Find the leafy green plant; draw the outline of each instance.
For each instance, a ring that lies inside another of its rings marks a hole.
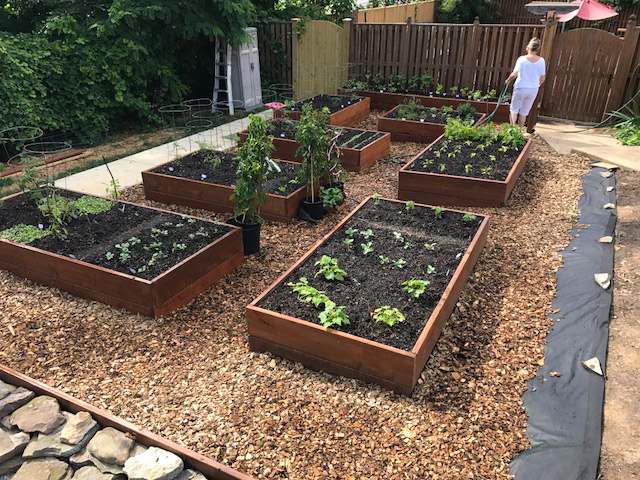
[[[368,240],[374,236],[374,233],[372,229],[366,229],[368,230],[364,230],[360,231],[361,236],[366,240]]]
[[[373,315],[374,320],[378,323],[384,323],[387,325],[392,327],[398,323],[405,321],[405,317],[403,313],[398,309],[390,306],[382,306],[374,310]]]
[[[280,171],[280,166],[269,158],[274,148],[272,140],[268,132],[268,121],[257,115],[251,115],[246,141],[238,148],[238,163],[235,188],[232,197],[234,204],[234,216],[243,224],[259,223],[260,219],[260,210],[267,197],[265,189],[265,184],[270,174]]]
[[[328,209],[335,209],[344,202],[344,196],[343,192],[340,188],[336,187],[321,187],[320,192],[320,197],[322,201],[324,207]]]
[[[373,252],[374,251],[373,244],[370,240],[369,242],[361,244],[362,251],[364,255],[367,255]]]
[[[424,248],[429,251],[435,251],[436,244],[435,242],[433,243],[426,243],[424,244]]]
[[[515,125],[506,124],[502,124],[499,129],[497,133],[497,139],[502,145],[510,147],[513,149],[517,150],[521,148],[525,145],[526,141],[523,130],[519,126]]]
[[[395,240],[396,241],[399,243],[404,243],[404,238],[401,232],[393,231],[392,233]]]
[[[456,118],[451,117],[446,122],[444,135],[447,140],[455,140],[461,142],[467,141],[478,142],[491,142],[495,140],[497,136],[495,124],[489,123],[477,126]]]
[[[52,233],[46,229],[41,229],[34,225],[18,224],[10,228],[0,231],[0,238],[22,244],[29,244],[35,241],[48,236]]]
[[[402,283],[403,290],[407,293],[412,297],[416,299],[420,298],[426,291],[431,282],[424,280],[415,279],[411,279]]]
[[[343,240],[343,244],[350,248],[352,247],[354,243],[354,239],[348,237]]]
[[[346,312],[346,307],[342,306],[338,306],[323,292],[310,285],[306,277],[302,277],[296,282],[291,282],[287,284],[297,294],[300,301],[313,305],[317,308],[323,308],[319,315],[319,319],[322,326],[326,328],[334,326],[343,326],[349,324],[350,320]]]
[[[97,215],[110,211],[114,204],[110,201],[102,198],[84,195],[73,202],[74,207],[80,215]]]
[[[347,275],[347,272],[340,268],[338,260],[327,255],[323,255],[320,260],[315,263],[315,265],[320,267],[315,276],[322,275],[327,281],[344,281]]]
[[[377,206],[379,205],[381,200],[381,196],[377,193],[374,193],[372,196],[373,202],[375,206]]]
[[[377,257],[379,258],[379,262],[381,265],[385,265],[390,263],[390,260],[388,256],[380,255]]]
[[[295,138],[300,146],[297,152],[302,158],[300,169],[301,176],[307,185],[308,197],[312,202],[316,202],[316,192],[321,178],[328,177],[332,166],[330,153],[331,137],[327,127],[330,115],[328,109],[314,110],[311,104],[306,103],[302,107],[300,118],[297,124]]]
[[[471,222],[475,221],[477,217],[473,214],[467,213],[465,213],[462,219],[465,222]]]
[[[615,111],[608,114],[609,118],[614,120],[615,137],[623,144],[635,146],[640,145],[640,104],[627,107],[620,111]]]
[[[397,269],[403,269],[406,265],[407,263],[404,259],[400,258],[401,259],[394,260],[392,263],[393,267]]]
[[[435,207],[432,209],[434,213],[436,219],[442,219],[444,210],[444,208],[440,207]]]
[[[456,116],[464,122],[469,122],[474,123],[476,119],[477,110],[469,103],[465,103],[458,106],[456,110]]]
[[[414,99],[412,99],[407,102],[402,104],[397,108],[396,113],[396,117],[403,119],[410,120],[417,120],[420,116],[426,109]]]
[[[410,212],[414,210],[415,208],[415,202],[413,201],[407,201],[405,205],[405,210],[408,212]]]
[[[53,189],[47,189],[47,193],[40,200],[37,205],[39,210],[42,214],[47,219],[51,233],[60,238],[66,238],[67,234],[67,226],[72,219],[77,217],[77,211],[73,201],[60,195]]]
[[[471,174],[473,171],[473,165],[471,164],[467,164],[464,166],[464,170],[466,174]]]
[[[436,269],[430,263],[427,267],[426,272],[427,270],[427,274],[432,274],[436,273]]]

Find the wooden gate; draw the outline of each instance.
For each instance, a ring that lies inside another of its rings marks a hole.
[[[339,26],[329,21],[319,20],[306,21],[302,23],[298,20],[293,20],[295,36],[293,43],[293,86],[295,99],[300,99],[323,93],[334,94],[343,86],[347,79],[347,66],[349,50],[349,21],[345,22],[347,27]]]
[[[607,111],[618,108],[621,101],[631,62],[636,47],[638,36],[634,28],[624,39],[602,30],[587,28],[567,31],[556,36],[553,46],[551,58],[547,60],[547,82],[544,88],[544,95],[542,103],[542,115],[588,122],[600,122]]]

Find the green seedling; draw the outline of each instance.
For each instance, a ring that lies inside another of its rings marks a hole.
[[[384,323],[392,328],[396,324],[404,321],[405,317],[399,309],[388,306],[383,306],[374,310],[373,315],[374,320],[378,323]]]
[[[413,279],[402,282],[403,290],[412,297],[416,299],[420,298],[426,291],[428,286],[430,285],[430,282],[426,280]]]
[[[320,267],[318,271],[315,276],[321,275],[324,276],[325,280],[332,281],[344,281],[347,275],[347,272],[340,268],[339,265],[338,260],[327,255],[323,255],[320,260],[315,263],[315,267],[316,266]]]

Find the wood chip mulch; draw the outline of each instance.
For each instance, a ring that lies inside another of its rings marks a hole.
[[[316,227],[301,223],[265,225],[262,255],[248,259],[239,269],[180,311],[158,321],[137,316],[26,281],[2,271],[0,277],[0,361],[75,396],[258,478],[328,479],[507,479],[509,460],[528,445],[521,395],[543,359],[543,342],[551,323],[547,317],[555,287],[555,272],[561,261],[556,253],[568,243],[570,230],[577,220],[577,203],[588,162],[579,156],[560,156],[537,137],[531,159],[506,209],[472,209],[492,216],[488,242],[456,311],[448,323],[411,399],[360,382],[311,371],[291,362],[248,352],[243,308],[360,201],[373,192],[396,198],[398,168],[425,146],[394,143],[392,155],[363,174],[348,174],[346,204]],[[140,186],[126,192],[127,199],[145,203]],[[197,214],[207,218],[224,218],[200,210]],[[173,210],[194,213],[181,207]]]

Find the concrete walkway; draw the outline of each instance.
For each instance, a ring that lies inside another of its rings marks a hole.
[[[605,129],[586,130],[590,127],[578,125],[568,122],[554,122],[545,120],[537,123],[536,132],[544,139],[560,154],[580,153],[590,157],[595,160],[604,162],[632,170],[640,171],[640,146],[623,146]],[[587,130],[582,134],[577,132]]]
[[[236,145],[236,134],[246,128],[248,124],[248,118],[243,118],[208,130],[119,159],[109,163],[109,170],[103,165],[96,167],[59,179],[55,182],[56,186],[81,193],[100,196],[105,196],[112,183],[110,169],[120,190],[142,183],[141,172],[168,162],[176,158],[198,150],[202,144],[207,144],[218,150],[225,150]],[[272,110],[267,110],[258,114],[267,119],[272,118]]]

